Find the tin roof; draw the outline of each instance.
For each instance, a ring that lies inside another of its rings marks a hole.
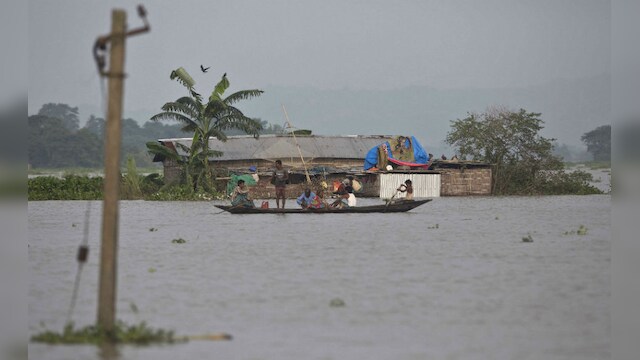
[[[222,151],[223,155],[211,160],[224,161],[255,159],[276,159],[300,156],[296,143],[300,146],[300,151],[305,158],[324,158],[363,159],[370,149],[394,137],[390,135],[382,135],[364,136],[360,135],[338,136],[302,136],[276,135],[261,135],[258,139],[248,136],[232,136],[225,142],[213,138],[208,141],[212,150]],[[178,143],[190,147],[192,138],[176,138],[172,139],[158,139],[166,145]],[[180,147],[175,147],[180,155],[187,155]]]

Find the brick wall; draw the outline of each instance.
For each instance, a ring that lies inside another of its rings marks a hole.
[[[480,195],[491,195],[492,173],[490,168],[481,168],[447,168],[437,169],[441,174],[441,196],[457,196]]]
[[[166,159],[162,162],[164,166],[163,173],[166,183],[173,182],[178,182],[180,179],[181,168],[176,161],[170,159]]]

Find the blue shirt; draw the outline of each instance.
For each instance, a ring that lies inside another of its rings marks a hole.
[[[297,203],[300,205],[302,205],[303,201],[308,205],[310,204],[312,200],[316,195],[314,192],[310,192],[310,193],[309,197],[307,197],[305,192],[303,192],[297,199]]]

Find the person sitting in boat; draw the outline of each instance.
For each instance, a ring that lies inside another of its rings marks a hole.
[[[335,190],[333,193],[337,195],[342,195],[345,191],[346,193],[346,187],[349,186],[350,186],[350,180],[347,178],[345,178],[339,185]]]
[[[339,195],[339,196],[330,206],[333,208],[346,208],[350,207],[349,202],[349,194],[346,190]]]
[[[324,189],[322,186],[317,188],[315,192],[315,196],[311,199],[311,203],[310,201],[308,208],[313,209],[323,209],[329,207],[329,205],[325,199],[324,193]]]
[[[413,200],[413,192],[412,181],[408,178],[403,185],[402,183],[397,189],[398,192],[404,193],[406,192],[405,200]]]
[[[237,185],[233,192],[231,196],[231,202],[232,206],[237,207],[255,208],[254,202],[250,199],[249,194],[249,190],[246,186],[244,180],[240,179],[237,181]]]
[[[297,203],[304,209],[305,209],[309,208],[312,203],[313,200],[316,196],[316,194],[309,189],[311,188],[305,188],[304,192],[296,199]]]
[[[313,197],[308,205],[309,210],[310,209],[323,209],[327,207],[328,205],[324,199],[324,194],[322,189],[319,189]]]

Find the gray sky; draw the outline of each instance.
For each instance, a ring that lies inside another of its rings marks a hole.
[[[611,62],[611,3],[605,0],[481,0],[364,1],[360,0],[290,1],[239,0],[235,1],[176,1],[156,0],[145,3],[152,32],[127,40],[125,110],[158,109],[165,102],[184,95],[184,88],[168,79],[169,71],[184,66],[198,82],[197,89],[210,90],[225,71],[231,80],[231,91],[272,86],[309,86],[324,89],[386,90],[415,86],[428,86],[436,88],[476,88],[525,87],[555,80],[580,78],[609,73]],[[129,29],[142,25],[132,1],[30,0],[29,8],[29,114],[36,113],[43,103],[60,102],[75,106],[102,105],[101,84],[90,52],[96,37],[110,31],[110,10],[116,6],[127,10]],[[212,68],[205,76],[198,70],[201,63]]]

